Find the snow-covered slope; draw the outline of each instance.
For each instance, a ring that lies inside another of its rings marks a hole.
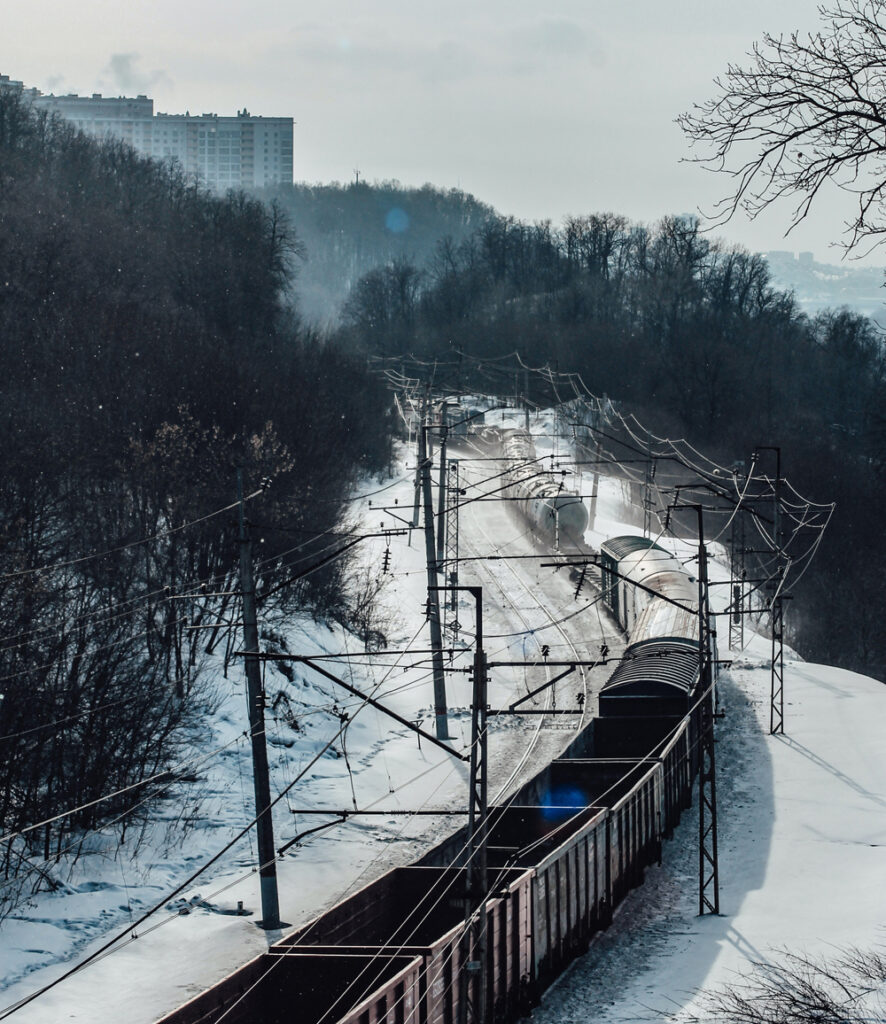
[[[244,732],[246,706],[241,666],[234,664],[226,680],[215,666],[222,706],[193,741],[199,782],[173,789],[162,814],[134,860],[112,830],[89,837],[96,849],[67,872],[66,864],[49,868],[66,882],[57,893],[42,893],[0,925],[0,1011],[48,984],[187,879],[253,817],[250,748]],[[261,932],[254,843],[250,836],[106,956],[15,1013],[21,1024],[49,1024],[60,1019],[148,1024],[262,951],[283,932]],[[457,809],[466,806],[467,766],[370,707],[362,709],[347,728],[346,748],[338,741],[274,810],[277,845],[331,818],[294,813],[303,808]],[[427,584],[423,535],[415,532],[391,540],[389,647],[411,654],[378,658],[368,666],[360,642],[341,628],[301,619],[281,629],[290,652],[301,654],[349,652],[358,657],[323,662],[327,669],[433,733],[433,696],[424,608]],[[398,817],[356,817],[310,838],[278,861],[281,916],[295,927],[394,866],[407,863],[464,820],[457,817]],[[488,655],[503,660],[538,657],[552,615],[577,610],[570,581],[527,563],[499,563],[475,572],[466,568],[462,582],[483,584]],[[292,782],[313,756],[341,727],[340,713],[354,714],[361,701],[298,664],[291,682],[269,661],[265,686],[271,707],[267,719],[273,794]],[[559,722],[501,717],[490,724],[491,795],[515,786],[565,746],[572,735]],[[465,544],[474,543],[477,553],[533,551],[525,526],[495,501],[468,505],[463,522]],[[371,529],[400,526],[412,513],[414,454],[403,450],[396,482],[356,503],[355,514]],[[451,743],[461,751],[469,749],[469,677],[455,673],[448,678]],[[499,706],[546,678],[543,664],[536,669],[496,669],[490,679],[490,703]],[[577,620],[550,641],[574,643],[583,658],[602,641],[606,618],[595,615],[589,628]],[[386,541],[374,538],[359,549],[365,564],[380,566]],[[466,596],[458,614],[471,640],[474,609]],[[185,812],[189,829],[168,832],[165,826]],[[605,677],[602,670],[588,674],[588,697]],[[470,650],[455,649],[455,667],[470,664]],[[573,698],[573,690],[560,683],[560,701]],[[475,474],[478,483],[489,474],[484,460]],[[277,691],[288,697],[274,709]],[[251,916],[237,916],[240,901]]]
[[[697,819],[688,811],[674,839],[665,845],[664,861],[620,908],[612,926],[546,997],[535,1016],[544,1022],[658,1020],[690,1006],[698,988],[730,978],[778,947],[810,950],[877,942],[886,909],[886,758],[886,687],[863,677],[790,659],[786,672],[786,736],[768,737],[769,641],[753,635],[719,686],[725,717],[718,721],[721,918],[697,918]],[[53,979],[183,880],[253,816],[249,752],[243,733],[245,706],[241,673],[235,665],[228,680],[219,679],[223,702],[203,737],[195,737],[195,758],[217,752],[200,770],[201,783],[167,801],[170,819],[185,811],[194,819],[186,835],[164,845],[165,823],[160,820],[136,862],[120,854],[114,834],[93,837],[99,852],[80,861],[60,893],[43,894],[0,927],[0,1002],[6,1007]],[[118,950],[13,1015],[22,1024],[48,1024],[61,1020],[149,1024],[277,939],[260,931],[254,851],[246,840]],[[466,768],[368,708],[349,727],[346,752],[337,744],[277,808],[275,832],[282,841],[319,820],[289,810],[308,807],[457,807],[464,801]],[[312,839],[278,862],[282,918],[295,926],[394,865],[405,863],[460,819],[391,817],[352,820]],[[542,642],[618,646],[611,622],[595,608],[585,614],[565,576],[520,560],[489,563],[466,581],[483,583],[489,657],[533,657]],[[270,665],[268,690],[288,692],[300,729],[292,730],[282,710],[268,721],[274,790],[280,791],[339,727],[338,713],[359,703],[299,667],[291,684]],[[427,648],[422,611],[425,596],[424,539],[417,534],[392,541],[392,648]],[[403,715],[432,728],[433,702],[426,655],[420,654],[392,668],[331,667],[365,690],[379,685],[378,696]],[[462,520],[466,552],[515,554],[532,550],[524,527],[498,502],[467,505]],[[493,783],[506,785],[535,733],[498,718],[492,739]],[[621,481],[603,477],[591,543],[637,528],[626,524],[627,491]],[[289,649],[301,653],[358,650],[358,643],[342,630],[302,620],[285,630]],[[370,526],[398,524],[378,506],[397,502],[407,520],[412,508],[411,456],[404,451],[399,482],[360,506]],[[450,692],[454,743],[466,747],[467,678]],[[493,673],[493,702],[525,689],[531,678],[521,669]],[[552,730],[538,737],[524,775],[570,737]],[[553,418],[534,421],[540,453],[552,452]],[[553,641],[546,631],[544,608],[571,618]],[[366,561],[380,563],[384,540],[365,544]],[[686,541],[667,543],[688,563],[695,547]],[[465,469],[467,481],[494,472],[482,463]],[[712,564],[712,580],[729,578],[725,567]],[[589,705],[602,678],[589,678]],[[253,917],[232,914],[241,899]],[[469,600],[459,617],[472,622]]]
[[[533,1017],[540,1024],[680,1020],[698,1011],[698,990],[734,983],[751,972],[751,962],[777,961],[786,950],[827,957],[848,946],[886,946],[886,687],[878,681],[834,668],[791,661],[786,664],[786,734],[769,737],[769,665],[739,655],[720,688],[726,717],[717,724],[720,898],[721,916],[698,917],[697,805],[684,819],[673,842],[666,844],[662,867],[649,870],[644,887],[633,892],[618,911],[613,924],[547,995]]]

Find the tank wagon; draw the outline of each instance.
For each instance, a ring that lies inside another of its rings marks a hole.
[[[639,620],[650,605],[657,605],[661,615],[667,617],[666,608],[679,609],[665,600],[656,600],[656,593],[697,611],[697,585],[674,556],[648,538],[633,536],[620,536],[606,540],[601,546],[599,559],[604,600],[623,629],[633,636]],[[695,628],[689,624],[690,614],[685,622],[671,624],[656,619],[654,612],[644,629],[673,628],[682,630]],[[669,633],[649,633],[661,636]]]
[[[464,406],[449,410],[448,421],[450,425],[450,436],[461,439],[473,436],[481,431],[485,423],[485,411],[474,406]]]
[[[694,731],[699,725],[695,702],[700,670],[699,650],[698,583],[672,555],[646,537],[622,536],[605,541],[599,550],[603,599],[630,638],[621,662],[599,694],[598,746],[602,751],[620,753],[645,749],[672,730],[686,717]],[[694,775],[697,761],[692,746],[687,755],[688,770]],[[709,652],[716,664],[716,649]]]
[[[556,547],[578,550],[582,546],[589,519],[587,510],[580,496],[564,488],[562,479],[557,479],[554,474],[542,468],[530,432],[518,429],[500,431],[500,449],[507,466],[507,477],[521,513],[542,541]]]
[[[442,427],[444,420],[448,428],[448,436],[450,440],[465,439],[476,435],[481,432],[485,424],[485,410],[475,405],[463,405],[453,400],[447,400],[433,403],[430,413],[430,423],[436,427]]]
[[[613,911],[630,889],[642,883],[646,867],[660,860],[662,846],[689,805],[697,764],[699,656],[697,627],[690,600],[697,601],[695,582],[667,552],[645,539],[620,537],[605,543],[603,586],[613,612],[629,625],[629,645],[599,696],[599,713],[560,755],[522,786],[509,801],[490,810],[488,840],[488,893],[479,911],[487,920],[486,1021],[504,1024],[522,1017],[569,961],[587,949],[593,935],[611,922]],[[209,990],[165,1017],[160,1024],[246,1024],[251,1021],[310,1024],[457,1024],[464,1000],[475,994],[477,973],[467,969],[476,951],[466,948],[464,918],[466,827],[441,842],[411,867],[395,868],[290,935]],[[663,599],[678,594],[681,610]]]

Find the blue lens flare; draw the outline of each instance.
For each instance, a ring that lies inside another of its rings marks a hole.
[[[385,220],[386,229],[393,233],[398,234],[403,233],[409,228],[409,216],[402,208],[394,207],[388,211]]]
[[[555,787],[544,794],[540,802],[541,806],[541,815],[544,820],[558,822],[566,819],[577,813],[577,809],[588,805],[587,795],[577,786],[564,785]]]

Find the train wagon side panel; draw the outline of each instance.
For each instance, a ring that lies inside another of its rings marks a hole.
[[[533,902],[534,913],[533,928],[534,963],[533,968],[533,978],[537,982],[546,974],[551,942],[548,909],[548,868],[538,868],[535,873],[534,895]]]
[[[516,968],[518,976],[521,1008],[525,1006],[534,971],[533,950],[534,921],[533,894],[535,884],[534,871],[530,874],[528,890],[521,888],[517,905],[518,909],[515,925],[515,934],[517,942]]]
[[[609,886],[612,898],[613,906],[620,900],[622,893],[621,889],[622,867],[623,833],[623,815],[619,809],[610,811],[610,827],[608,839],[609,845],[609,857],[610,865]]]
[[[250,963],[247,979],[239,970],[235,986],[219,986],[164,1018],[168,1022],[190,1021],[210,1024],[222,1018],[231,1024],[290,1024],[307,1019],[316,1024],[419,1024],[419,1002],[421,957],[413,955],[388,955],[382,952],[324,951],[324,955],[303,954],[277,946]]]
[[[558,965],[566,962],[568,955],[570,917],[569,910],[571,884],[569,851],[566,851],[557,864],[558,896],[558,936],[557,959]]]
[[[525,871],[487,904],[487,1012],[489,1020],[514,1019],[526,1002],[524,977],[531,971],[531,957],[529,933],[526,924],[527,915],[523,908],[528,908],[533,886],[533,871]],[[516,926],[515,922],[522,922],[523,928]]]
[[[337,1024],[419,1024],[419,982],[422,964],[421,959],[417,957],[383,987],[376,990],[362,1002],[338,1020]],[[297,1004],[290,1006],[290,1013],[286,1018],[295,1024],[296,1020],[304,1018]]]
[[[608,868],[609,862],[607,841],[609,829],[609,817],[607,813],[602,823],[594,831],[595,894],[596,916],[595,924],[601,927],[608,925],[611,913],[611,895],[608,882],[609,876]]]
[[[549,853],[536,868],[533,885],[533,905],[535,912],[533,923],[533,946],[534,980],[542,984],[558,969],[586,946],[588,936],[599,921],[603,871],[600,866],[604,850],[606,810],[601,808],[593,817],[558,847]]]

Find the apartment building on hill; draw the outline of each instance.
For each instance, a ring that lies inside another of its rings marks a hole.
[[[265,117],[252,115],[245,109],[232,116],[204,113],[199,115],[154,113],[154,101],[147,96],[117,97],[44,94],[35,89],[27,89],[20,83],[0,74],[0,87],[19,91],[40,108],[56,112],[86,133],[97,137],[110,136],[124,140],[141,153],[159,160],[175,160],[190,174],[213,190],[222,192],[230,188],[252,189],[282,183],[291,183],[293,179],[293,119],[286,117]]]

